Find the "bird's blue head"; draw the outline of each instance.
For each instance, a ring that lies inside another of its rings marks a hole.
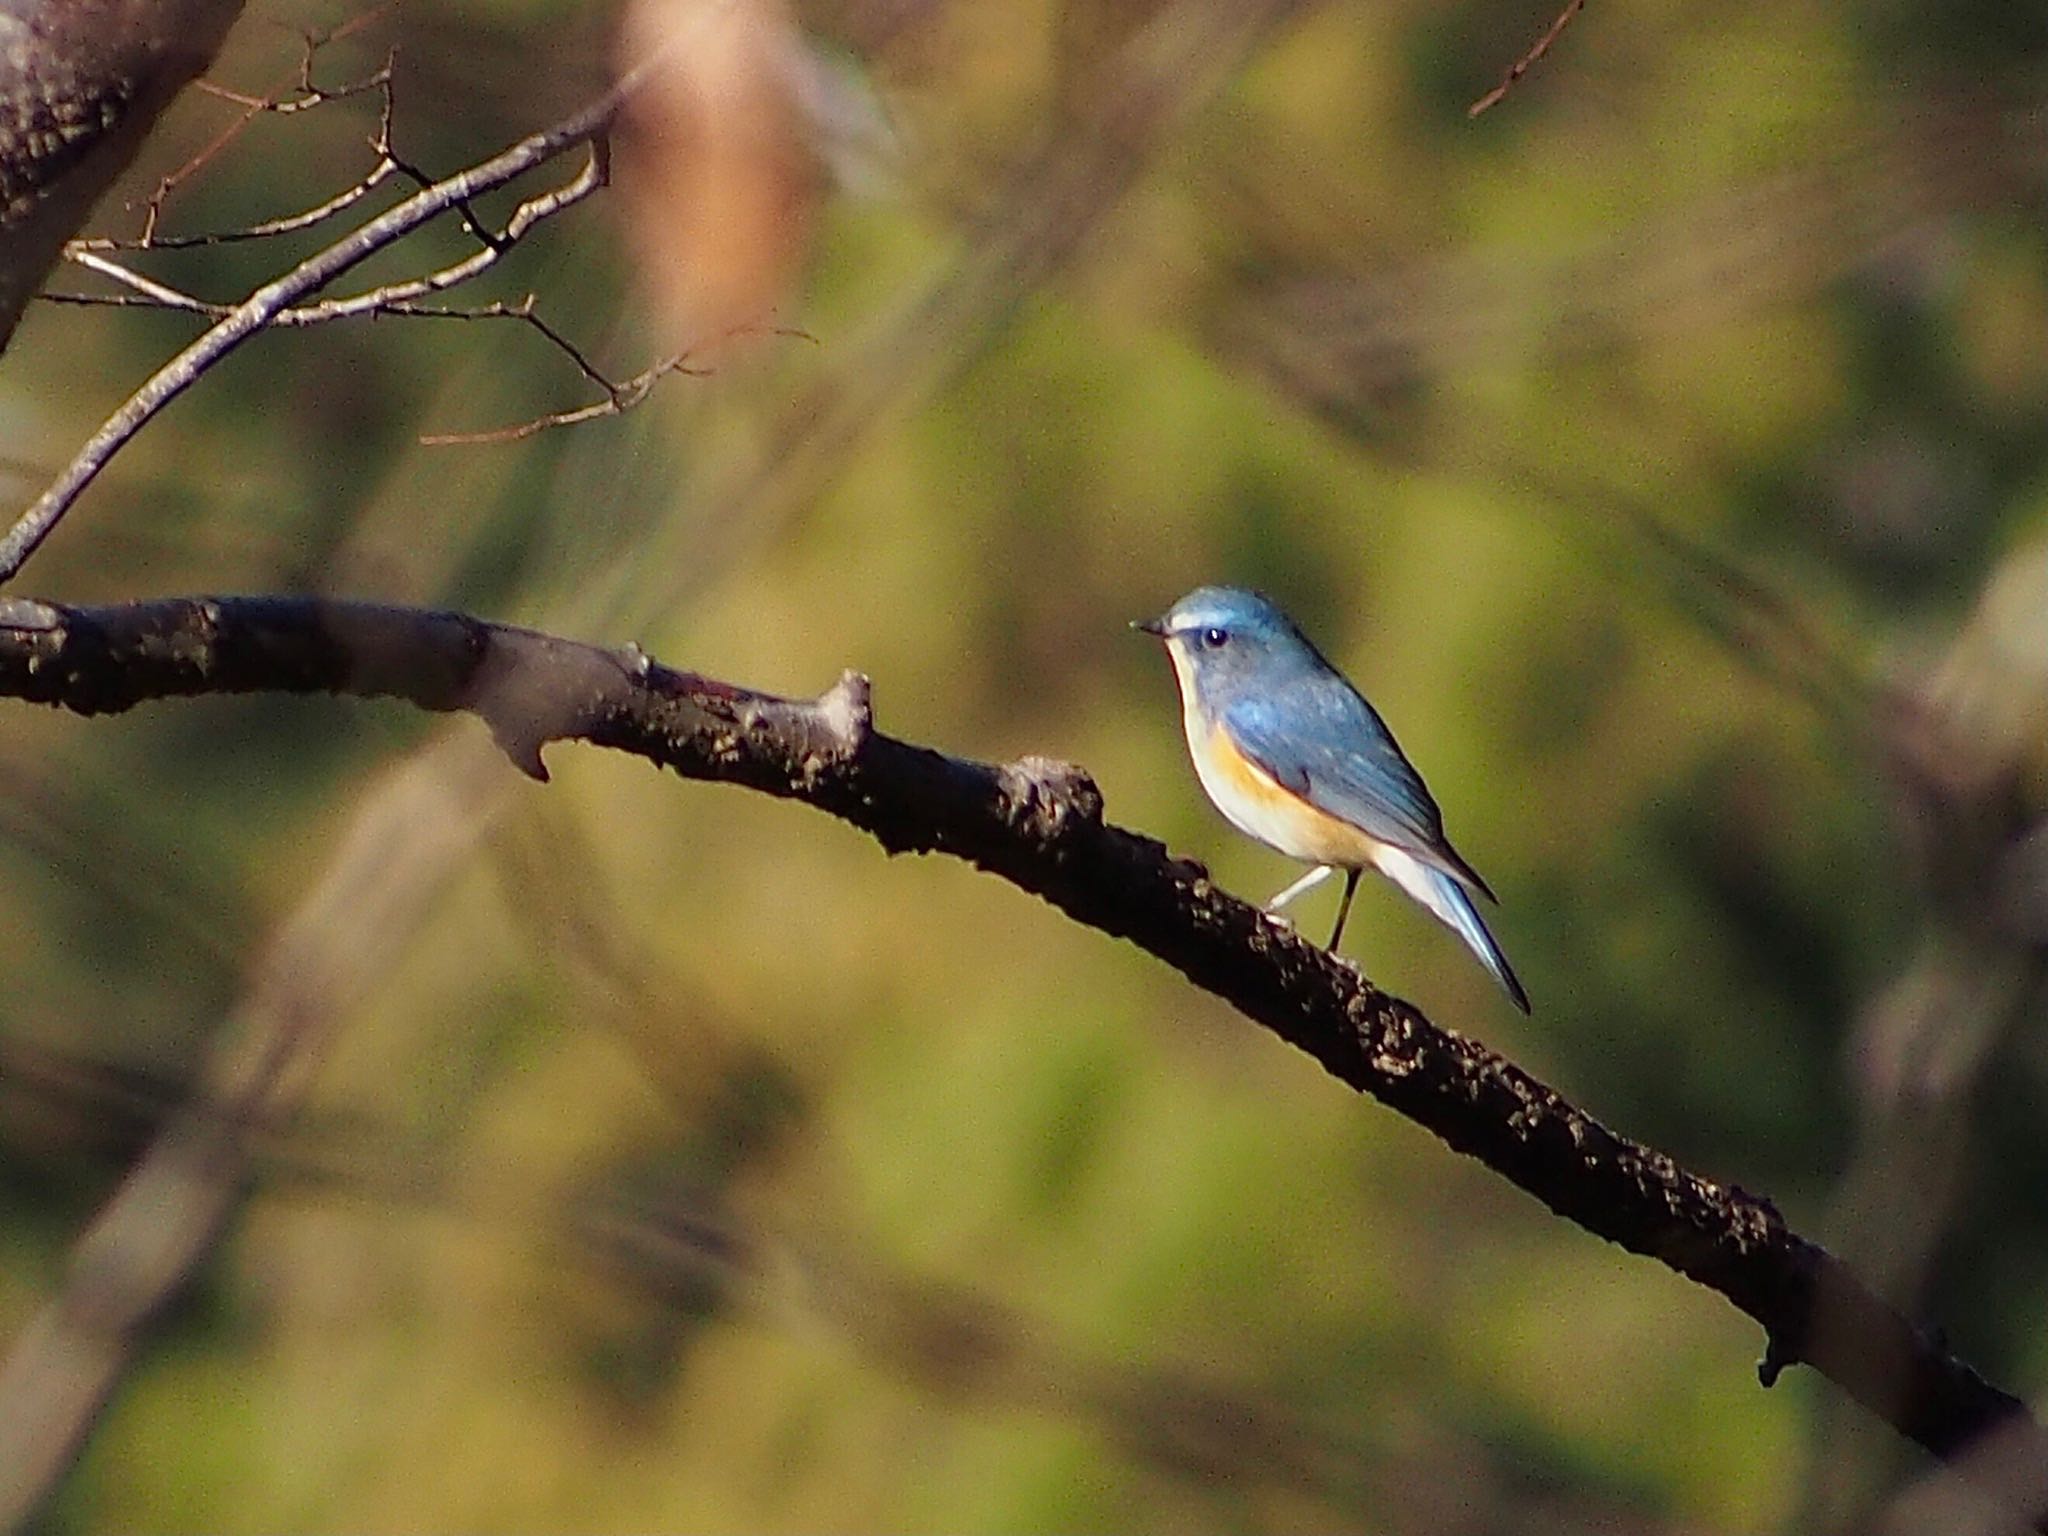
[[[1186,594],[1158,619],[1139,622],[1135,627],[1164,639],[1187,701],[1206,712],[1219,711],[1246,692],[1268,692],[1306,673],[1328,670],[1328,664],[1288,616],[1266,597],[1243,588],[1206,586]]]

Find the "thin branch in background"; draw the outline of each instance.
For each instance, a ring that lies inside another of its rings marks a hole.
[[[201,81],[196,89],[241,106],[244,110],[187,161],[162,178],[146,202],[143,230],[137,244],[144,248],[156,243],[156,231],[169,197],[222,154],[256,121],[267,114],[286,115],[381,88],[388,102],[395,55],[388,55],[384,67],[363,80],[323,91],[311,78],[318,51],[375,23],[396,9],[396,0],[390,0],[322,33],[304,34],[295,97],[284,94],[293,88],[287,85],[264,97],[254,97]]]
[[[605,185],[604,157],[594,151],[581,171],[566,184],[523,201],[500,231],[475,224],[473,215],[463,212],[464,222],[479,239],[480,249],[457,261],[415,277],[392,281],[353,295],[279,309],[264,322],[270,327],[291,328],[380,315],[449,313],[405,308],[410,301],[467,283],[492,268],[537,225],[584,200]],[[67,260],[129,288],[158,306],[225,321],[241,306],[203,300],[138,273],[114,261],[97,249],[81,242],[66,248]],[[94,304],[94,296],[82,294],[43,295],[54,302]]]
[[[582,110],[471,167],[430,185],[263,285],[168,362],[103,423],[54,482],[0,539],[0,584],[13,577],[117,452],[166,406],[242,344],[330,282],[435,219],[605,134],[625,97],[643,81],[656,61],[647,61]],[[534,225],[574,204],[602,185],[603,153],[593,151],[582,173],[567,184],[522,202],[494,243],[463,261],[416,279],[393,283],[331,304],[336,313],[371,312],[380,303],[418,297],[456,284],[496,263],[503,246],[513,243]]]
[[[79,293],[45,293],[37,296],[45,301],[78,305],[113,304],[119,307],[136,306],[175,310],[224,319],[231,306],[212,304],[110,260],[84,242],[74,242],[65,249],[65,260],[133,290],[129,295],[109,297]]]
[[[1543,35],[1510,66],[1497,86],[1467,107],[1468,117],[1474,119],[1505,98],[1527,72],[1543,59],[1584,5],[1584,0],[1567,0],[1566,4]]]
[[[423,434],[416,440],[423,446],[471,446],[509,443],[524,440],[547,430],[622,414],[644,402],[661,379],[674,373],[704,378],[710,370],[689,362],[690,353],[674,355],[620,383],[610,383],[593,374],[607,391],[607,399],[589,405],[551,413],[501,428],[455,433]]]
[[[182,250],[250,241],[303,232],[346,210],[399,172],[399,167],[383,157],[356,183],[309,208],[240,228],[187,235],[163,235],[155,232],[153,220],[143,236],[130,239],[104,236],[81,237],[68,242],[65,249],[66,258],[76,261],[81,253]]]
[[[238,229],[183,236],[156,235],[147,240],[123,241],[104,239],[84,239],[72,242],[66,254],[76,251],[143,250],[177,250],[250,241],[292,234],[307,230],[348,209],[397,173],[397,167],[381,159],[361,180],[324,201],[298,213],[282,216]]]
[[[292,95],[253,96],[205,81],[198,82],[196,90],[250,109],[256,113],[289,116],[361,94],[389,89],[396,52],[388,53],[384,66],[368,75],[335,87],[321,87],[312,78],[317,50],[347,34],[342,29],[325,34],[306,36],[296,88]],[[346,31],[354,31],[396,8],[388,5],[379,12],[367,13],[350,23]]]
[[[102,238],[74,241],[66,250],[175,250],[230,243],[287,234],[308,228],[354,204],[401,169],[375,141],[373,147],[380,155],[373,169],[354,185],[310,209],[239,230],[184,236],[165,236],[158,233],[164,204],[176,187],[206,167],[267,109],[259,103],[181,166],[162,179],[148,201],[142,233],[130,240]],[[385,98],[380,121],[388,123],[391,107],[391,62],[368,82],[382,89]],[[313,104],[361,93],[353,88]]]
[[[464,285],[491,269],[539,224],[571,208],[609,184],[609,158],[601,135],[592,137],[589,157],[577,175],[559,187],[522,201],[499,231],[484,222],[466,197],[451,204],[479,245],[470,255],[422,275],[385,283],[357,294],[279,309],[263,323],[272,328],[295,328],[359,318],[513,319],[527,324],[570,360],[583,376],[604,391],[605,399],[491,431],[424,436],[423,445],[517,441],[547,429],[621,414],[643,402],[663,377],[701,372],[682,354],[671,356],[619,383],[597,369],[578,346],[538,315],[533,293],[518,302],[463,308],[420,305],[420,297]],[[72,263],[131,290],[123,296],[48,292],[40,297],[62,304],[165,308],[228,323],[241,306],[207,301],[115,261],[112,254],[247,240],[306,229],[343,211],[393,175],[413,180],[425,194],[442,186],[397,156],[392,146],[394,100],[389,65],[375,76],[318,97],[308,88],[308,105],[373,88],[381,91],[382,107],[374,141],[378,161],[360,181],[312,208],[239,231],[157,239],[150,228],[139,241],[81,240],[67,244],[65,255]]]
[[[624,380],[614,382],[583,356],[581,352],[533,312],[531,295],[524,305],[486,311],[439,311],[420,308],[397,308],[392,313],[472,318],[503,317],[527,321],[570,357],[586,378],[606,392],[607,399],[583,406],[551,413],[500,428],[457,433],[425,434],[416,439],[423,446],[470,446],[500,444],[524,440],[551,429],[623,414],[645,402],[661,379],[677,374],[700,378],[712,375],[711,367],[693,362],[694,352],[678,353]],[[736,326],[719,340],[730,341],[745,335],[761,335],[815,341],[814,336],[797,328],[762,325]]]
[[[395,146],[395,103],[387,85],[377,136],[373,142],[379,168],[387,167],[422,190],[430,188],[436,180],[427,171],[399,155]],[[468,200],[455,203],[455,210],[468,233],[495,257],[510,249],[515,237],[495,233]],[[594,187],[606,184],[609,178],[606,152],[600,139],[594,152]]]
[[[519,300],[472,307],[426,305],[409,299],[381,297],[403,284],[370,295],[285,310],[271,321],[276,328],[300,328],[354,318],[408,318],[477,321],[504,319],[524,323],[569,360],[579,373],[606,394],[603,400],[546,414],[511,426],[477,431],[422,435],[418,440],[423,446],[483,445],[519,441],[550,429],[620,415],[645,402],[661,379],[674,375],[709,377],[711,369],[692,361],[693,353],[674,354],[623,380],[615,380],[591,362],[583,350],[538,313],[538,295],[529,293]],[[92,307],[167,309],[222,320],[232,313],[232,306],[207,302],[87,251],[73,251],[72,261],[135,290],[128,294],[49,293],[40,296],[49,302]],[[735,328],[725,339],[746,333],[814,340],[808,333],[788,327],[752,326]]]
[[[354,204],[402,169],[388,154],[395,106],[394,81],[396,54],[392,50],[380,71],[345,86],[320,92],[310,81],[314,51],[395,8],[388,5],[320,38],[307,37],[300,69],[300,98],[253,97],[201,82],[199,88],[248,109],[188,161],[160,181],[147,206],[143,232],[136,238],[93,237],[73,240],[66,253],[185,249],[274,237],[308,229]],[[380,94],[379,126],[370,146],[378,158],[371,171],[352,186],[308,209],[239,229],[168,237],[158,232],[164,202],[178,186],[220,155],[248,126],[266,113],[284,113],[364,94],[373,89]]]
[[[527,153],[547,134],[525,141],[494,162],[438,181],[399,156],[394,147],[393,56],[373,74],[331,89],[315,85],[312,73],[319,48],[373,18],[367,14],[335,33],[305,39],[295,96],[253,98],[215,89],[249,109],[246,116],[158,186],[140,238],[74,240],[64,251],[71,262],[130,290],[124,295],[44,294],[52,303],[166,308],[208,318],[215,326],[152,378],[95,436],[69,470],[0,542],[0,583],[13,574],[113,452],[169,400],[258,328],[290,328],[381,316],[520,320],[543,337],[605,394],[602,400],[492,432],[425,438],[426,443],[514,441],[542,430],[622,413],[643,402],[662,378],[694,370],[685,354],[669,357],[619,383],[596,368],[580,348],[537,314],[532,293],[520,301],[464,308],[424,305],[420,299],[464,285],[491,269],[541,223],[573,207],[609,184],[609,152],[603,136],[624,89],[615,90],[585,129],[538,154]],[[381,98],[372,168],[350,186],[305,210],[235,231],[171,237],[156,234],[162,204],[169,191],[214,157],[257,114],[301,111],[374,91]],[[417,194],[234,305],[208,301],[122,264],[114,255],[257,239],[302,231],[342,214],[394,176],[415,182]],[[453,211],[478,243],[473,253],[432,271],[317,303],[294,302],[436,215]],[[566,183],[522,201],[498,230],[477,213],[473,200],[576,143],[589,144],[583,168]],[[524,161],[507,175],[490,173],[509,158]]]
[[[277,328],[295,328],[361,316],[472,321],[511,320],[527,325],[567,358],[581,375],[605,393],[605,399],[502,428],[471,432],[420,435],[422,446],[469,445],[518,441],[548,429],[622,414],[646,401],[661,378],[674,374],[705,378],[712,370],[690,362],[691,354],[676,354],[626,379],[615,381],[594,365],[576,344],[540,316],[537,310],[538,296],[530,293],[519,300],[472,307],[436,306],[398,299],[352,315],[330,309],[299,308],[277,316]],[[138,291],[114,295],[50,293],[39,296],[48,302],[81,306],[181,311],[221,318],[231,312],[231,306],[211,304],[125,269],[113,268],[109,273]],[[79,264],[107,271],[82,255]]]

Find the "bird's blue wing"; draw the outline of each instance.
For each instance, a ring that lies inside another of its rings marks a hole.
[[[1235,700],[1223,713],[1235,743],[1273,778],[1376,839],[1401,849],[1492,900],[1492,892],[1447,841],[1439,808],[1378,713],[1340,677],[1321,675],[1299,679],[1274,693]]]

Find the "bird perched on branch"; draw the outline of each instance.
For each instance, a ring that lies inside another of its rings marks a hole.
[[[1362,870],[1375,868],[1460,936],[1521,1010],[1529,1012],[1528,996],[1472,903],[1472,895],[1497,898],[1446,838],[1439,808],[1378,713],[1270,600],[1244,588],[1202,587],[1183,597],[1163,616],[1133,626],[1164,640],[1178,680],[1189,752],[1204,790],[1226,818],[1244,832],[1288,856],[1316,866],[1267,904],[1275,911],[1341,868],[1348,877],[1329,948],[1340,939]]]

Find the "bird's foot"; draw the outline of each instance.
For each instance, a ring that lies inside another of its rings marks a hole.
[[[1266,904],[1265,909],[1269,914],[1276,912],[1298,896],[1313,888],[1336,872],[1335,866],[1319,865],[1279,893]]]

